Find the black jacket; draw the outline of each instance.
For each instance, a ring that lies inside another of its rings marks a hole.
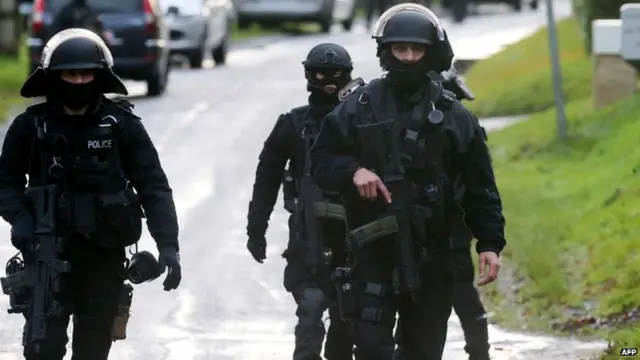
[[[104,98],[97,111],[96,120],[110,114],[116,119],[120,130],[120,146],[121,162],[125,176],[131,183],[136,191],[146,216],[149,231],[159,247],[174,246],[179,250],[178,239],[178,222],[171,189],[164,171],[161,166],[157,152],[147,132],[139,118],[127,110]],[[55,120],[54,113],[45,102],[32,106],[13,120],[6,134],[0,157],[0,216],[14,226],[17,219],[28,211],[24,201],[24,194],[30,162],[37,162],[38,154],[31,154],[36,134],[35,116],[45,116]],[[33,185],[37,185],[39,179],[35,178],[28,181]],[[93,126],[92,122],[81,126]]]
[[[265,142],[259,157],[253,189],[252,199],[249,204],[247,232],[247,236],[264,236],[267,230],[270,217],[277,199],[287,163],[293,177],[297,179],[301,177],[304,169],[305,153],[305,146],[299,129],[301,124],[296,125],[293,121],[299,121],[303,119],[294,119],[291,112],[280,115],[273,129]],[[307,106],[311,120],[318,128],[326,114],[325,110],[311,106]]]
[[[449,150],[457,166],[444,170],[450,179],[460,178],[466,189],[462,200],[461,207],[465,214],[465,221],[473,236],[478,239],[477,252],[492,251],[499,253],[505,245],[504,230],[505,222],[502,212],[502,205],[494,175],[489,152],[483,131],[477,120],[460,102],[453,100],[449,109],[443,109],[445,116],[443,126],[450,143],[444,148]],[[329,191],[353,192],[353,176],[357,168],[364,165],[358,153],[358,143],[357,126],[369,122],[355,114],[361,95],[370,84],[359,89],[331,112],[325,119],[324,124],[310,152],[313,179],[319,187]],[[430,85],[432,96],[439,96],[435,92],[443,90],[433,81]],[[385,85],[385,96],[390,96],[391,86]],[[384,84],[390,80],[383,79]]]

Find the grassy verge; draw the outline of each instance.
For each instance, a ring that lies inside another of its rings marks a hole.
[[[544,28],[515,44],[510,45],[492,57],[474,64],[465,76],[466,81],[478,99],[466,105],[479,117],[527,114],[542,111],[554,106],[552,80],[548,43],[548,31]],[[575,19],[567,19],[558,23],[558,38],[563,79],[564,92],[566,101],[572,101],[589,96],[591,87],[591,61],[585,54],[578,23]]]
[[[231,36],[232,41],[240,41],[249,38],[256,37],[273,34],[277,34],[277,31],[263,29],[256,25],[254,25],[247,29],[242,30],[238,29],[237,25],[234,24],[232,31]]]
[[[620,347],[638,347],[640,343],[640,312],[640,292],[637,287],[640,282],[640,148],[637,143],[640,130],[640,95],[606,109],[595,111],[587,99],[568,103],[567,112],[570,123],[570,138],[562,143],[555,138],[554,111],[549,110],[490,136],[495,168],[504,201],[509,243],[504,259],[515,265],[515,280],[507,287],[495,287],[487,293],[490,303],[504,309],[517,309],[517,318],[511,316],[511,322],[527,323],[530,329],[546,330],[553,329],[559,332],[603,336],[616,342],[611,359],[618,358]]]
[[[7,112],[14,106],[20,104],[22,100],[19,95],[19,91],[26,77],[27,69],[27,56],[26,51],[22,51],[20,55],[17,59],[15,58],[0,56],[0,122],[5,121]]]

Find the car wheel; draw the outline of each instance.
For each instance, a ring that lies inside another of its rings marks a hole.
[[[537,10],[539,6],[539,2],[538,0],[535,0],[531,1],[529,5],[532,10]]]
[[[450,4],[452,7],[452,13],[454,22],[459,23],[463,22],[465,19],[467,15],[467,6],[468,8],[467,0],[452,0]]]
[[[146,81],[148,86],[147,95],[150,96],[160,96],[165,92],[168,81],[169,65],[163,73],[156,67],[148,77]]]
[[[353,24],[353,18],[349,18],[351,19],[344,20],[342,23],[342,26],[345,31],[351,31]]]
[[[250,27],[251,23],[248,21],[244,19],[238,19],[237,22],[237,26],[239,30],[246,30]]]
[[[196,50],[188,56],[188,60],[191,68],[194,69],[198,69],[202,68],[202,64],[204,59],[204,44],[202,44],[201,47]]]
[[[522,4],[521,0],[513,0],[511,4],[512,7],[515,11],[520,12],[522,9]]]
[[[321,29],[321,33],[330,33],[331,28],[332,24],[332,19],[327,19],[320,21],[319,26],[320,24]]]
[[[216,65],[225,65],[228,52],[229,37],[229,33],[227,31],[227,33],[219,46],[213,50],[212,57]]]
[[[351,31],[355,17],[355,15],[356,11],[355,6],[349,18],[345,20],[342,22],[342,26],[345,31]]]

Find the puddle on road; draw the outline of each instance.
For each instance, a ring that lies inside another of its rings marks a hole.
[[[599,341],[585,342],[570,338],[557,337],[504,330],[494,325],[489,325],[489,336],[491,348],[491,360],[590,360],[595,358],[607,348],[607,342]],[[447,339],[443,359],[450,360],[467,360],[468,356],[463,349],[466,345],[458,317],[453,312],[449,321]]]

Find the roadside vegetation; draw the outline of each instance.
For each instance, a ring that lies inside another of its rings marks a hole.
[[[497,177],[504,202],[508,244],[503,257],[507,265],[500,284],[484,289],[483,294],[490,308],[498,309],[496,319],[500,325],[570,335],[581,335],[610,340],[611,348],[602,359],[619,359],[621,347],[638,347],[640,343],[640,231],[640,148],[637,143],[640,129],[640,95],[603,109],[594,110],[590,97],[590,61],[585,57],[575,21],[567,20],[559,24],[570,136],[564,141],[557,139],[549,60],[546,51],[546,31],[541,31],[491,58],[477,64],[467,78],[478,99],[467,104],[481,117],[512,114],[538,113],[519,123],[490,135],[490,144]],[[505,76],[491,79],[492,73]]]
[[[22,98],[19,95],[19,91],[26,78],[28,66],[27,63],[27,54],[23,50],[18,58],[14,58],[0,55],[0,122],[5,121],[7,112],[13,107],[18,105],[22,102]]]
[[[467,104],[471,111],[480,118],[489,117],[528,114],[545,110],[554,106],[552,79],[548,42],[548,33],[545,27],[519,42],[508,46],[496,55],[473,65],[465,75],[465,80],[476,96],[476,100]],[[589,96],[591,89],[591,62],[584,49],[583,41],[578,22],[571,18],[559,22],[557,27],[565,100],[570,101],[576,100]]]

